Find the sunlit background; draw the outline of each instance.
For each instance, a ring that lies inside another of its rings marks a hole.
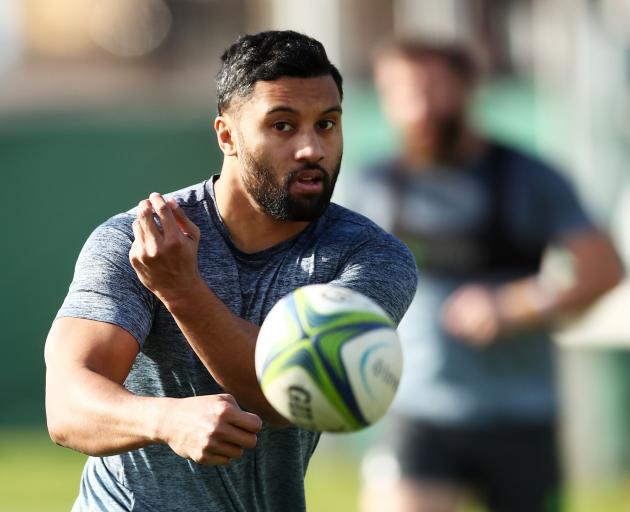
[[[630,259],[630,0],[0,0],[0,160],[2,227],[0,402],[0,512],[68,510],[77,490],[83,457],[52,445],[45,437],[43,344],[51,321],[65,294],[80,246],[93,228],[112,214],[129,208],[154,190],[166,192],[200,181],[219,168],[221,160],[211,128],[215,110],[213,80],[222,50],[241,33],[288,27],[320,39],[347,81],[344,109],[345,158],[336,200],[346,202],[360,166],[396,148],[396,138],[381,116],[370,79],[370,57],[377,42],[393,33],[461,41],[473,50],[483,65],[484,81],[472,115],[484,132],[551,159],[571,177],[594,218],[611,233],[627,264]],[[616,512],[630,509],[630,344],[629,294],[624,284],[558,336],[564,458],[569,477],[567,492],[570,511]],[[310,510],[325,512],[355,511],[360,458],[378,426],[356,435],[324,436],[307,481]]]

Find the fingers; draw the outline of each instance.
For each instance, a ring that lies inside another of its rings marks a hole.
[[[176,222],[183,234],[195,240],[198,240],[200,235],[200,231],[198,227],[188,218],[173,198],[169,198],[167,203],[170,207],[173,214]]]
[[[140,223],[137,219],[133,221],[132,226],[133,231],[134,235],[134,238],[140,242],[140,243],[145,244],[145,241],[144,232],[141,226],[140,227]]]
[[[210,465],[226,465],[234,459],[240,458],[244,453],[244,448],[231,443],[215,440],[217,439],[212,439],[210,443],[197,453],[192,454],[186,458],[199,464]]]
[[[210,464],[214,465],[227,464],[233,459],[239,458],[243,456],[245,449],[250,449],[255,447],[257,443],[257,437],[255,433],[247,432],[230,424],[221,424],[216,426],[216,429],[209,433],[201,451],[198,455],[191,459],[201,464]]]
[[[150,204],[160,220],[165,236],[170,236],[178,234],[177,223],[173,214],[171,206],[166,201],[161,194],[155,192],[150,194],[149,199]]]
[[[257,441],[257,433],[262,426],[262,421],[258,416],[241,410],[233,396],[228,394],[212,396],[215,407],[214,416],[212,427],[207,430],[201,449],[192,459],[201,464],[211,464],[216,465],[227,464],[233,459],[242,457],[245,449],[255,448]]]
[[[145,235],[145,240],[152,238],[156,240],[160,240],[177,232],[177,223],[170,206],[160,194],[155,192],[150,194],[149,198],[139,202],[137,210],[137,221],[142,231]],[[155,218],[155,214],[159,220],[159,225]]]
[[[248,432],[255,433],[259,432],[262,427],[262,420],[258,415],[244,411],[239,411],[239,414],[234,417],[232,421],[232,424],[241,429]]]
[[[477,346],[484,346],[490,343],[497,337],[500,327],[499,313],[491,290],[479,285],[471,285],[457,290],[444,304],[441,318],[444,328],[452,335]]]
[[[228,423],[240,429],[249,433],[256,433],[260,431],[262,427],[262,420],[258,415],[241,410],[238,404],[233,396],[229,394],[216,395],[221,398],[226,404],[222,414]]]
[[[244,452],[244,448],[240,446],[227,442],[213,440],[198,456],[192,457],[192,460],[200,464],[213,465],[223,465],[228,463],[233,459],[237,459],[243,456]]]
[[[155,192],[150,194],[149,199],[141,201],[138,206],[138,221],[141,228],[145,234],[145,240],[152,238],[158,241],[164,238],[185,236],[197,240],[199,239],[199,229],[185,214],[173,198],[166,199],[160,194]],[[161,229],[158,225],[154,217],[154,211],[159,219]]]
[[[257,443],[257,436],[255,432],[247,431],[233,425],[226,425],[216,433],[220,433],[220,439],[224,442],[234,445],[241,448],[254,448]]]
[[[152,193],[148,199],[140,201],[137,208],[137,217],[132,226],[136,238],[146,250],[148,256],[154,256],[163,248],[173,247],[177,249],[185,245],[191,245],[183,242],[195,241],[195,248],[200,238],[200,230],[186,215],[173,198],[165,199],[160,193]]]
[[[254,434],[258,432],[262,429],[262,419],[257,415],[246,411],[242,411],[236,404],[232,410],[229,419],[230,424],[245,432]]]
[[[163,237],[162,233],[153,216],[153,208],[149,200],[143,200],[138,204],[137,213],[137,219],[136,219],[138,226],[142,231],[145,242],[157,245]]]

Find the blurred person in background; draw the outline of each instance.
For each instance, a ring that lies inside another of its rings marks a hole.
[[[557,406],[554,385],[554,349],[549,330],[561,317],[581,311],[621,280],[622,268],[611,242],[589,219],[568,182],[544,162],[478,134],[467,121],[466,111],[478,76],[475,63],[463,48],[403,39],[382,47],[375,60],[374,74],[384,113],[400,136],[400,154],[364,169],[360,209],[409,245],[417,260],[421,278],[414,301],[399,328],[406,359],[399,391],[385,426],[383,438],[365,455],[362,512],[449,512],[457,509],[463,495],[471,491],[493,512],[532,512],[558,510],[561,479],[556,438]],[[541,271],[542,256],[550,249],[564,251],[572,266],[571,280],[559,280]]]

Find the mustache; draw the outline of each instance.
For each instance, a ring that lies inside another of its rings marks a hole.
[[[316,163],[307,163],[297,168],[290,171],[286,178],[286,183],[290,183],[291,181],[295,180],[298,174],[303,171],[310,170],[319,170],[324,175],[323,179],[327,181],[330,177],[328,172],[325,168],[320,165]]]
[[[302,166],[296,169],[292,170],[290,174],[293,175],[305,170],[319,170],[325,174],[328,174],[327,170],[323,167],[320,165],[316,163],[307,163]]]

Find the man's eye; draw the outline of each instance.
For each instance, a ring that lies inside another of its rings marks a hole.
[[[323,120],[318,122],[318,127],[323,130],[328,130],[332,129],[335,125],[336,124],[334,121],[330,120]]]
[[[278,122],[274,124],[274,128],[279,131],[283,132],[287,132],[291,130],[291,128],[292,128],[290,124],[286,122]]]

